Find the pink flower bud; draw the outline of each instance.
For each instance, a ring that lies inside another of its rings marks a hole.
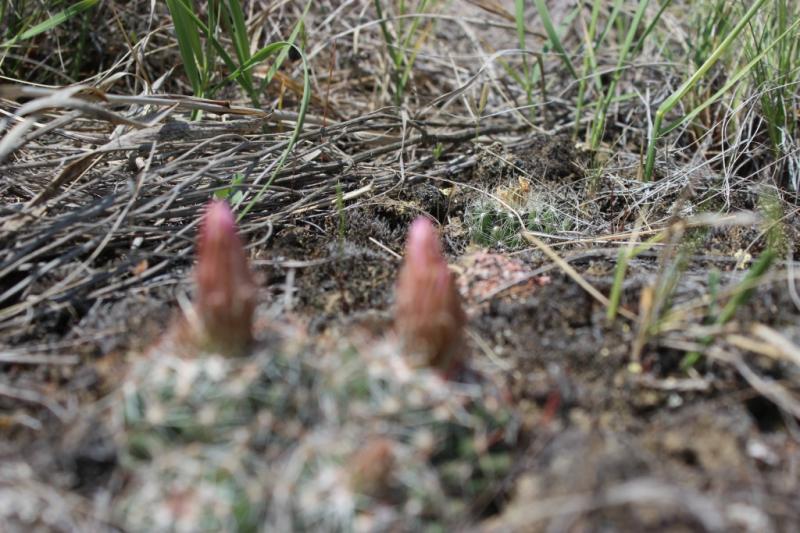
[[[211,201],[207,207],[199,234],[198,245],[198,261],[195,274],[197,285],[195,309],[199,319],[201,343],[207,348],[229,354],[240,354],[252,340],[252,328],[255,304],[256,287],[242,241],[239,236],[233,214],[225,201]]]
[[[461,299],[448,266],[442,254],[437,232],[429,220],[421,217],[415,220],[410,228],[405,257],[400,273],[396,289],[396,305],[395,326],[407,354],[424,364],[438,369],[449,375],[463,365],[463,329],[466,322],[466,316],[461,305]]]

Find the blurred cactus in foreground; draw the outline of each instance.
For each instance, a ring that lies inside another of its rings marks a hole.
[[[417,218],[410,228],[404,262],[400,272],[396,290],[396,304],[395,325],[406,352],[419,363],[436,368],[450,376],[463,365],[463,330],[466,318],[452,275],[442,254],[438,234],[431,222],[424,218]]]
[[[239,236],[233,214],[225,201],[212,201],[207,207],[198,238],[198,260],[196,270],[197,293],[194,308],[197,316],[196,335],[204,348],[232,355],[240,354],[252,342],[252,328],[255,304],[256,288],[242,241]]]
[[[422,218],[413,224],[397,290],[397,327],[403,348],[392,335],[351,338],[347,327],[322,336],[308,336],[306,328],[288,321],[265,324],[262,334],[270,334],[270,345],[249,347],[255,287],[230,209],[223,203],[210,204],[200,232],[196,301],[182,320],[182,327],[144,357],[134,358],[118,391],[120,401],[109,402],[125,484],[114,498],[111,520],[126,531],[258,531],[267,523],[270,530],[419,531],[463,528],[464,518],[487,507],[486,495],[501,494],[512,474],[519,422],[490,377],[466,372],[462,339],[466,319],[434,227]],[[248,357],[225,357],[237,349]],[[195,357],[196,349],[214,352]],[[460,378],[471,378],[468,388]]]

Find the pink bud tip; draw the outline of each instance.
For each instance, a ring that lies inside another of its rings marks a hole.
[[[198,245],[198,261],[196,269],[197,294],[195,306],[202,328],[202,341],[208,348],[231,354],[241,353],[252,340],[252,328],[255,304],[256,287],[244,247],[238,233],[234,217],[226,202],[214,200],[207,207],[199,234]]]
[[[405,257],[399,276],[396,291],[396,305],[395,326],[406,351],[413,357],[417,357],[423,363],[449,374],[463,364],[463,351],[462,336],[466,318],[456,286],[442,253],[437,232],[429,220],[420,217],[415,220],[410,228]]]

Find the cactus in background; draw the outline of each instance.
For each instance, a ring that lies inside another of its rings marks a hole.
[[[233,214],[225,201],[214,200],[208,204],[198,238],[198,260],[196,270],[197,293],[194,306],[197,317],[198,340],[204,348],[231,355],[241,354],[252,341],[252,329],[255,305],[256,287],[243,244],[238,232]]]
[[[451,376],[463,366],[463,329],[466,322],[466,316],[462,308],[461,299],[441,250],[438,233],[429,220],[421,217],[415,220],[410,228],[405,257],[396,288],[396,303],[395,326],[405,351],[415,362],[437,368],[447,376]]]

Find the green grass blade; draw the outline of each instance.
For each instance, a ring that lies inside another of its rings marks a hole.
[[[652,179],[655,161],[656,142],[663,134],[661,127],[664,117],[699,81],[723,55],[744,28],[761,8],[766,0],[756,0],[735,26],[700,67],[696,70],[694,74],[660,105],[656,112],[648,146],[644,175],[646,181]]]
[[[411,43],[412,39],[416,33],[418,27],[421,19],[421,15],[424,14],[425,9],[427,5],[427,0],[422,0],[417,8],[417,12],[415,17],[413,18],[410,26],[406,33],[405,37],[403,40],[403,52],[409,50]]]
[[[589,27],[584,29],[584,58],[576,103],[574,131],[573,136],[577,138],[579,131],[586,90],[587,83],[590,78],[594,79],[597,88],[601,90],[599,77],[589,74],[597,70],[597,66],[595,54],[594,40],[596,33],[600,9],[602,4],[602,0],[594,0],[590,20]]]
[[[716,101],[733,87],[755,67],[757,63],[763,59],[767,53],[786,37],[794,31],[800,24],[800,19],[797,19],[793,24],[767,46],[723,85],[720,89],[688,113],[678,120],[659,130],[659,135],[662,136],[667,134],[683,124],[689,122],[695,118],[704,110]]]
[[[515,15],[517,35],[520,49],[524,51],[526,48],[526,33],[524,17],[524,0],[515,0]],[[532,89],[533,83],[529,63],[527,58],[527,54],[522,53],[523,71],[522,76],[515,76],[519,81],[520,86],[525,90],[528,104],[532,104]],[[532,119],[532,110],[531,117]]]
[[[665,10],[672,2],[672,0],[664,0],[660,6],[658,11],[642,34],[637,42],[633,47],[633,55],[637,54],[643,46],[646,39],[653,31]]]
[[[9,40],[2,43],[0,47],[7,47],[19,41],[25,40],[29,39],[54,28],[61,24],[70,18],[92,7],[97,4],[100,0],[80,0],[67,8],[57,13],[46,20],[35,25]]]
[[[410,53],[406,58],[405,63],[405,67],[399,79],[398,90],[402,93],[407,85],[417,57],[424,43],[433,27],[431,22],[423,31]]]
[[[640,0],[638,7],[630,26],[618,58],[617,66],[604,98],[598,102],[598,108],[592,130],[591,145],[592,150],[596,149],[599,145],[604,133],[607,113],[615,93],[617,85],[621,75],[623,66],[627,60],[632,43],[645,12],[649,4],[649,0]]]
[[[242,64],[250,58],[248,34],[244,15],[239,0],[229,0],[228,4],[228,13],[231,20],[233,29],[231,37],[236,51],[237,56]]]
[[[181,0],[166,0],[175,6],[175,12],[180,14],[182,18],[182,25],[195,27],[194,37],[186,37],[197,40],[191,42],[192,47],[197,46],[199,51],[200,56],[202,59],[202,51],[197,30],[203,34],[231,72],[237,71],[238,67],[214,34],[211,28],[202,22],[186,3]],[[198,66],[198,76],[202,79]],[[240,84],[240,80],[237,76],[236,81]]]
[[[307,58],[304,52],[295,46],[295,47],[300,53],[302,61],[304,77],[303,90],[303,95],[298,113],[297,121],[294,129],[285,149],[282,153],[277,163],[273,172],[268,180],[262,187],[253,199],[249,202],[237,217],[239,221],[258,203],[269,188],[277,175],[282,169],[286,160],[296,144],[301,132],[307,112],[311,95],[311,82]],[[283,46],[294,46],[286,42],[282,42]]]
[[[427,0],[422,0],[417,7],[417,12],[404,38],[402,50],[404,68],[397,78],[396,85],[396,93],[401,94],[404,92],[411,74],[413,67],[422,45],[427,38],[433,26],[433,22],[427,25],[420,36],[417,38],[413,48],[411,46],[412,40],[415,36],[419,27],[420,22],[427,6]]]
[[[232,71],[237,68],[235,63],[231,57],[207,25],[203,23],[186,3],[181,0],[166,0],[168,1],[177,2],[181,12],[209,41],[225,63],[227,68]],[[203,49],[200,46],[199,35],[194,34],[197,41],[193,46],[197,46],[199,51]]]
[[[618,253],[617,262],[614,279],[611,292],[609,298],[609,304],[607,308],[606,319],[609,324],[615,320],[621,299],[622,290],[629,259],[629,255],[627,249],[620,249]]]
[[[524,6],[525,0],[515,0],[515,14],[516,28],[519,45],[523,51],[526,47],[526,42],[524,14]],[[524,61],[525,56],[523,56]]]
[[[393,36],[389,30],[387,22],[384,16],[381,0],[374,0],[374,3],[382,34],[390,57],[396,68],[400,66],[402,60],[396,46],[396,42]]]
[[[289,43],[288,41],[282,41],[278,42],[272,43],[260,49],[255,53],[244,63],[230,74],[226,77],[225,81],[229,81],[234,80],[247,73],[269,57],[285,49]]]
[[[610,30],[616,22],[618,16],[621,11],[623,0],[615,0],[614,4],[602,32],[598,37],[595,43],[595,49],[599,48],[601,44],[606,38]]]
[[[230,35],[240,66],[248,62],[250,58],[250,46],[244,13],[239,0],[229,0],[227,6],[232,29]],[[252,85],[252,77],[249,70],[242,70],[241,78],[237,80],[256,106],[258,106],[258,96],[255,92]]]
[[[208,89],[216,73],[217,57],[213,43],[207,38],[203,44],[202,52],[199,58],[200,67],[205,96],[211,97],[216,92],[212,89]],[[222,24],[225,20],[222,14],[224,7],[221,0],[208,0],[207,5],[207,25],[213,33],[215,37],[220,33]],[[197,112],[193,114],[198,118],[202,113]],[[229,33],[227,27],[225,32]],[[200,35],[196,31],[195,35]]]
[[[186,9],[181,0],[165,0],[172,18],[184,70],[191,84],[195,96],[201,97],[204,95],[203,78],[200,65],[203,56],[202,49],[197,30],[197,25],[186,14]]]
[[[278,56],[273,64],[270,68],[261,84],[260,91],[263,92],[265,88],[273,78],[288,56],[289,51],[295,44],[298,37],[304,26],[304,22],[311,5],[311,0],[308,1],[300,17],[288,39],[285,41],[286,45],[281,50]]]
[[[671,109],[711,68],[715,64],[738,36],[741,31],[749,22],[765,2],[767,0],[757,0],[739,22],[695,73],[670,96],[665,103]]]
[[[606,317],[609,323],[614,321],[618,312],[621,299],[622,290],[625,277],[630,260],[642,253],[649,250],[664,239],[666,233],[659,233],[646,241],[636,246],[631,245],[625,248],[619,250],[615,272],[614,280],[609,298],[609,304]]]
[[[757,283],[767,271],[777,256],[776,251],[769,249],[762,253],[757,262],[753,264],[744,278],[736,288],[735,292],[728,301],[713,324],[721,326],[729,322],[735,314],[738,308],[745,304],[750,298]],[[700,352],[694,351],[686,354],[680,364],[681,368],[685,370],[698,363],[702,355]],[[699,340],[702,345],[707,346],[714,340],[710,337],[705,337]]]
[[[550,15],[544,0],[533,0],[541,19],[545,30],[552,45],[559,54],[573,78],[578,79],[579,77],[559,37],[558,33],[553,25]]]

